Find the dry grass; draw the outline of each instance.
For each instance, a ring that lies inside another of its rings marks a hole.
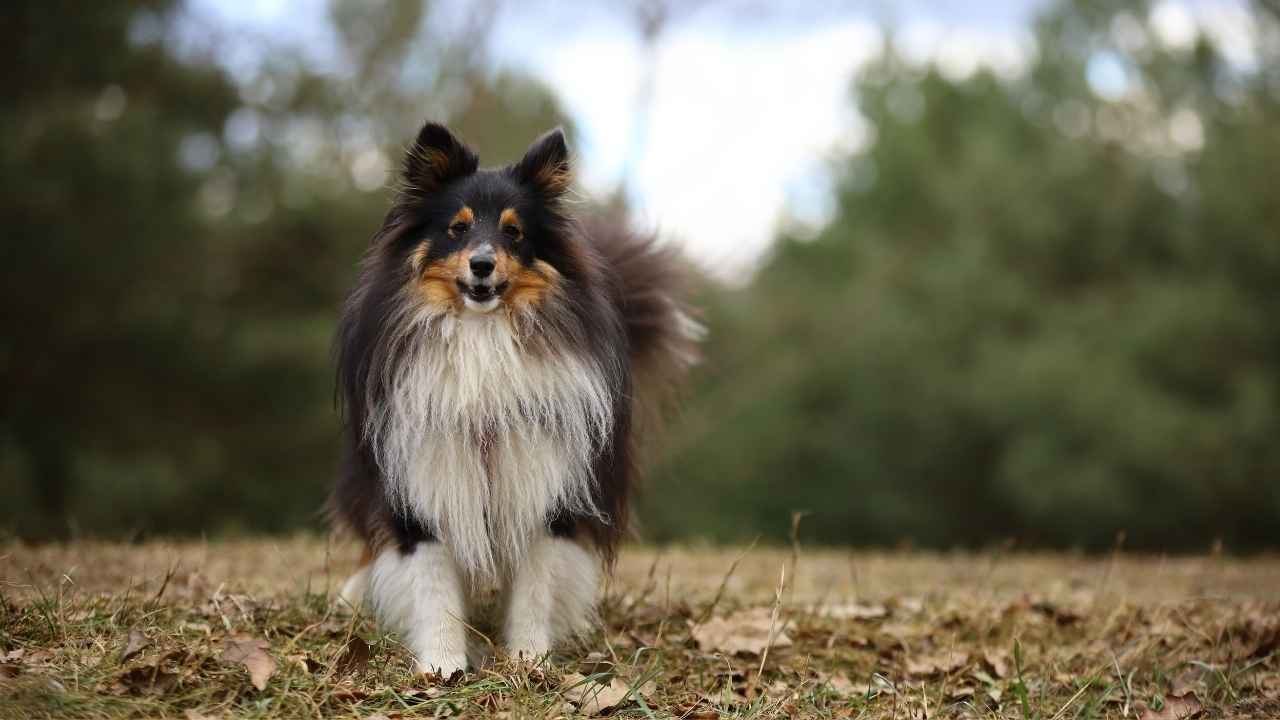
[[[443,684],[412,676],[406,652],[365,619],[333,606],[331,595],[354,562],[355,549],[312,538],[274,540],[124,545],[0,546],[0,718],[473,716],[550,717],[600,713],[623,717],[1109,718],[1172,717],[1280,717],[1280,559],[1081,557],[1068,555],[877,553],[773,549],[631,548],[625,552],[603,607],[604,626],[589,646],[538,667],[499,664]]]

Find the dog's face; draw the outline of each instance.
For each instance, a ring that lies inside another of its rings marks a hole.
[[[522,161],[509,167],[477,171],[478,160],[474,153],[440,125],[426,125],[405,159],[405,178],[414,224],[402,247],[410,274],[410,291],[439,312],[484,314],[503,307],[514,312],[537,307],[559,288],[563,276],[557,267],[566,255],[561,229],[560,198],[571,180],[563,132],[555,130],[535,141]]]

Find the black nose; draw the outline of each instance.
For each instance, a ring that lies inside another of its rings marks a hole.
[[[484,254],[486,255],[473,255],[470,259],[469,264],[471,272],[478,278],[484,278],[489,276],[493,271],[495,267],[494,255]]]

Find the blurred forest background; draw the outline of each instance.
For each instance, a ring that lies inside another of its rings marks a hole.
[[[1036,53],[1026,72],[1004,77],[984,69],[962,78],[903,61],[891,42],[851,80],[849,100],[866,120],[874,141],[836,160],[832,219],[817,229],[780,223],[773,248],[746,282],[704,281],[698,293],[710,331],[706,361],[653,461],[640,519],[647,539],[785,540],[794,510],[805,510],[804,538],[827,543],[977,546],[1013,539],[1024,545],[1106,549],[1123,533],[1128,547],[1202,551],[1216,541],[1241,551],[1280,546],[1280,106],[1280,9],[1269,3],[1252,4],[1258,62],[1243,70],[1204,34],[1188,47],[1168,47],[1151,37],[1147,2],[1049,3],[1034,26]],[[254,77],[234,77],[212,57],[175,56],[167,40],[183,8],[170,0],[100,3],[17,0],[0,23],[7,100],[0,112],[0,248],[0,530],[24,538],[286,531],[322,527],[318,514],[337,460],[330,345],[337,309],[387,201],[386,165],[425,117],[447,120],[493,164],[514,159],[540,130],[572,122],[550,89],[531,76],[490,67],[479,48],[492,4],[481,4],[466,34],[433,35],[426,2],[333,0],[329,13],[352,68],[343,78],[319,73],[283,47]],[[1101,64],[1125,73],[1132,91],[1109,97],[1088,80]],[[593,199],[600,206],[625,204],[619,195]]]

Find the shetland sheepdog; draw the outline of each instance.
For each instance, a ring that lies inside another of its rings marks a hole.
[[[337,332],[338,394],[344,417],[344,459],[330,506],[335,522],[364,541],[364,559],[341,593],[353,606],[366,603],[380,623],[399,634],[421,672],[451,675],[479,657],[467,631],[477,614],[487,613],[511,658],[536,659],[593,627],[596,593],[627,526],[628,499],[635,479],[636,428],[694,361],[699,328],[680,298],[684,265],[675,253],[615,222],[573,217],[569,201],[571,169],[564,135],[558,128],[535,140],[519,163],[480,170],[477,155],[442,125],[424,125],[404,157],[401,186],[364,256],[358,280],[345,305]]]

